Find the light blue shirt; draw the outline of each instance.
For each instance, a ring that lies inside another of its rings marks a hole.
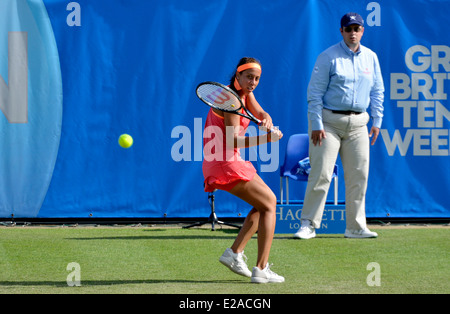
[[[323,108],[331,110],[348,111],[348,110],[362,112],[366,111],[369,106],[371,107],[370,115],[373,119],[373,126],[380,128],[382,123],[383,112],[384,88],[381,72],[377,55],[370,49],[361,45],[359,50],[355,53],[349,49],[343,40],[341,42],[327,49],[319,55],[315,64],[307,90],[308,112],[308,117],[311,124],[312,130],[323,130],[322,113]]]

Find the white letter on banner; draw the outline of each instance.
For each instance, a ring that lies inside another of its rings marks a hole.
[[[171,156],[174,161],[178,162],[182,160],[187,161],[191,161],[191,133],[189,128],[185,126],[177,126],[172,130],[171,134],[171,138],[180,138],[180,135],[182,135],[182,138],[172,145],[171,152]]]
[[[270,161],[269,165],[265,163],[261,165],[261,172],[272,172],[276,171],[279,167],[279,141],[275,141],[277,142],[270,142],[265,145],[259,146],[260,153],[260,157],[261,161],[266,162]],[[270,148],[270,154],[268,151]]]
[[[420,99],[419,98],[419,93],[421,93],[425,98],[426,99],[433,99],[433,97],[430,91],[433,86],[433,80],[429,74],[425,73],[412,73],[411,76],[411,88],[412,90],[411,99],[416,100]],[[421,85],[420,82],[424,82]]]
[[[433,45],[431,49],[432,49],[432,71],[434,72],[438,72],[439,70],[439,65],[442,65],[445,71],[446,72],[450,72],[450,49],[448,46],[440,45]],[[441,51],[445,54],[441,59],[439,56]]]
[[[73,10],[67,17],[66,19],[67,25],[71,27],[74,26],[81,26],[81,8],[78,2],[71,2],[67,5],[66,9],[67,11],[72,10]]]
[[[431,64],[430,50],[425,47],[420,45],[416,45],[411,47],[410,47],[405,54],[405,62],[407,66],[411,71],[418,72],[423,72],[429,68]],[[420,52],[426,56],[419,56],[417,60],[419,64],[415,64],[413,60],[413,57],[416,52]]]
[[[432,101],[418,101],[417,114],[417,124],[419,128],[434,128],[435,124],[434,119],[430,119],[435,117],[434,116],[435,110],[434,112],[435,103]],[[433,108],[430,110],[426,108],[428,108]]]
[[[413,151],[413,155],[416,156],[431,156],[431,149],[427,148],[431,145],[430,140],[431,130],[429,129],[421,129],[411,130],[411,129],[407,131],[411,131],[414,132]]]
[[[202,131],[203,133],[203,127],[202,118],[194,118],[194,161],[202,161],[203,155],[203,136]]]
[[[433,78],[435,82],[436,89],[436,93],[434,93],[433,98],[437,100],[445,100],[447,99],[447,95],[444,91],[444,82],[447,78],[448,77],[447,73],[433,73]]]
[[[403,141],[400,133],[398,129],[395,130],[391,141],[388,131],[385,129],[381,129],[380,132],[382,136],[384,142],[389,156],[393,156],[395,152],[395,149],[398,147],[401,156],[405,156],[408,150],[411,141],[413,136],[414,135],[412,130],[408,129],[406,133]]]
[[[28,43],[28,36],[27,32],[8,32],[8,85],[0,75],[0,109],[4,114],[10,123],[28,123]]]
[[[448,121],[450,121],[450,111],[446,109],[446,107],[439,101],[435,101],[436,107],[435,113],[436,117],[436,128],[443,128],[444,122],[444,118]]]
[[[431,136],[431,144],[432,142],[431,151],[432,149],[431,154],[433,156],[449,156],[449,132],[450,130],[444,129],[432,129]],[[440,147],[444,146],[444,148]]]
[[[366,21],[368,26],[381,26],[381,8],[379,3],[375,2],[370,2],[366,7],[367,10],[372,10],[372,11],[367,17]]]
[[[393,99],[404,100],[409,98],[411,94],[410,81],[410,77],[407,75],[403,73],[391,73],[391,86],[390,91],[391,99]],[[398,90],[402,91],[404,92],[398,92],[400,91]]]
[[[397,107],[402,108],[403,108],[403,127],[406,128],[410,128],[411,126],[411,108],[416,108],[417,106],[417,102],[415,101],[398,101],[397,103]]]

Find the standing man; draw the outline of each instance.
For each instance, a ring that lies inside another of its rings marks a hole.
[[[301,218],[301,228],[294,234],[294,238],[309,239],[315,237],[315,229],[320,227],[323,213],[335,163],[339,153],[343,165],[346,193],[346,224],[345,237],[356,238],[378,237],[377,233],[370,231],[366,226],[365,203],[369,166],[370,144],[374,145],[378,137],[383,115],[384,86],[378,59],[374,52],[360,44],[364,31],[364,21],[358,13],[347,13],[342,17],[340,30],[343,40],[339,43],[327,49],[319,55],[313,70],[307,91],[310,144],[309,152],[311,166]],[[372,117],[372,124],[369,134],[367,124]],[[370,116],[366,111],[370,104]]]

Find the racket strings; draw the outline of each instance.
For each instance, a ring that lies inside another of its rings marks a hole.
[[[225,89],[219,86],[211,84],[206,84],[199,86],[197,92],[200,97],[208,102],[213,106],[221,110],[234,111],[240,108],[240,103],[236,96],[231,93]]]

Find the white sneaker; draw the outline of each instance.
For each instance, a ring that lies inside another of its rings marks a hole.
[[[311,224],[312,223],[308,220],[302,220],[302,224],[300,228],[293,236],[294,238],[305,239],[310,239],[315,237],[316,236],[315,229]]]
[[[347,238],[374,238],[378,237],[378,234],[375,232],[370,231],[368,228],[364,228],[366,229],[356,230],[352,230],[346,229],[345,232],[344,236]]]
[[[220,262],[227,267],[232,271],[237,274],[247,277],[251,277],[252,275],[246,263],[247,258],[244,254],[244,252],[239,253],[235,253],[230,249],[232,248],[227,248],[223,254],[219,259]]]
[[[254,267],[252,272],[251,281],[253,283],[280,283],[285,281],[285,278],[277,274],[270,270],[270,265],[267,263],[266,267],[262,270],[257,267]]]

